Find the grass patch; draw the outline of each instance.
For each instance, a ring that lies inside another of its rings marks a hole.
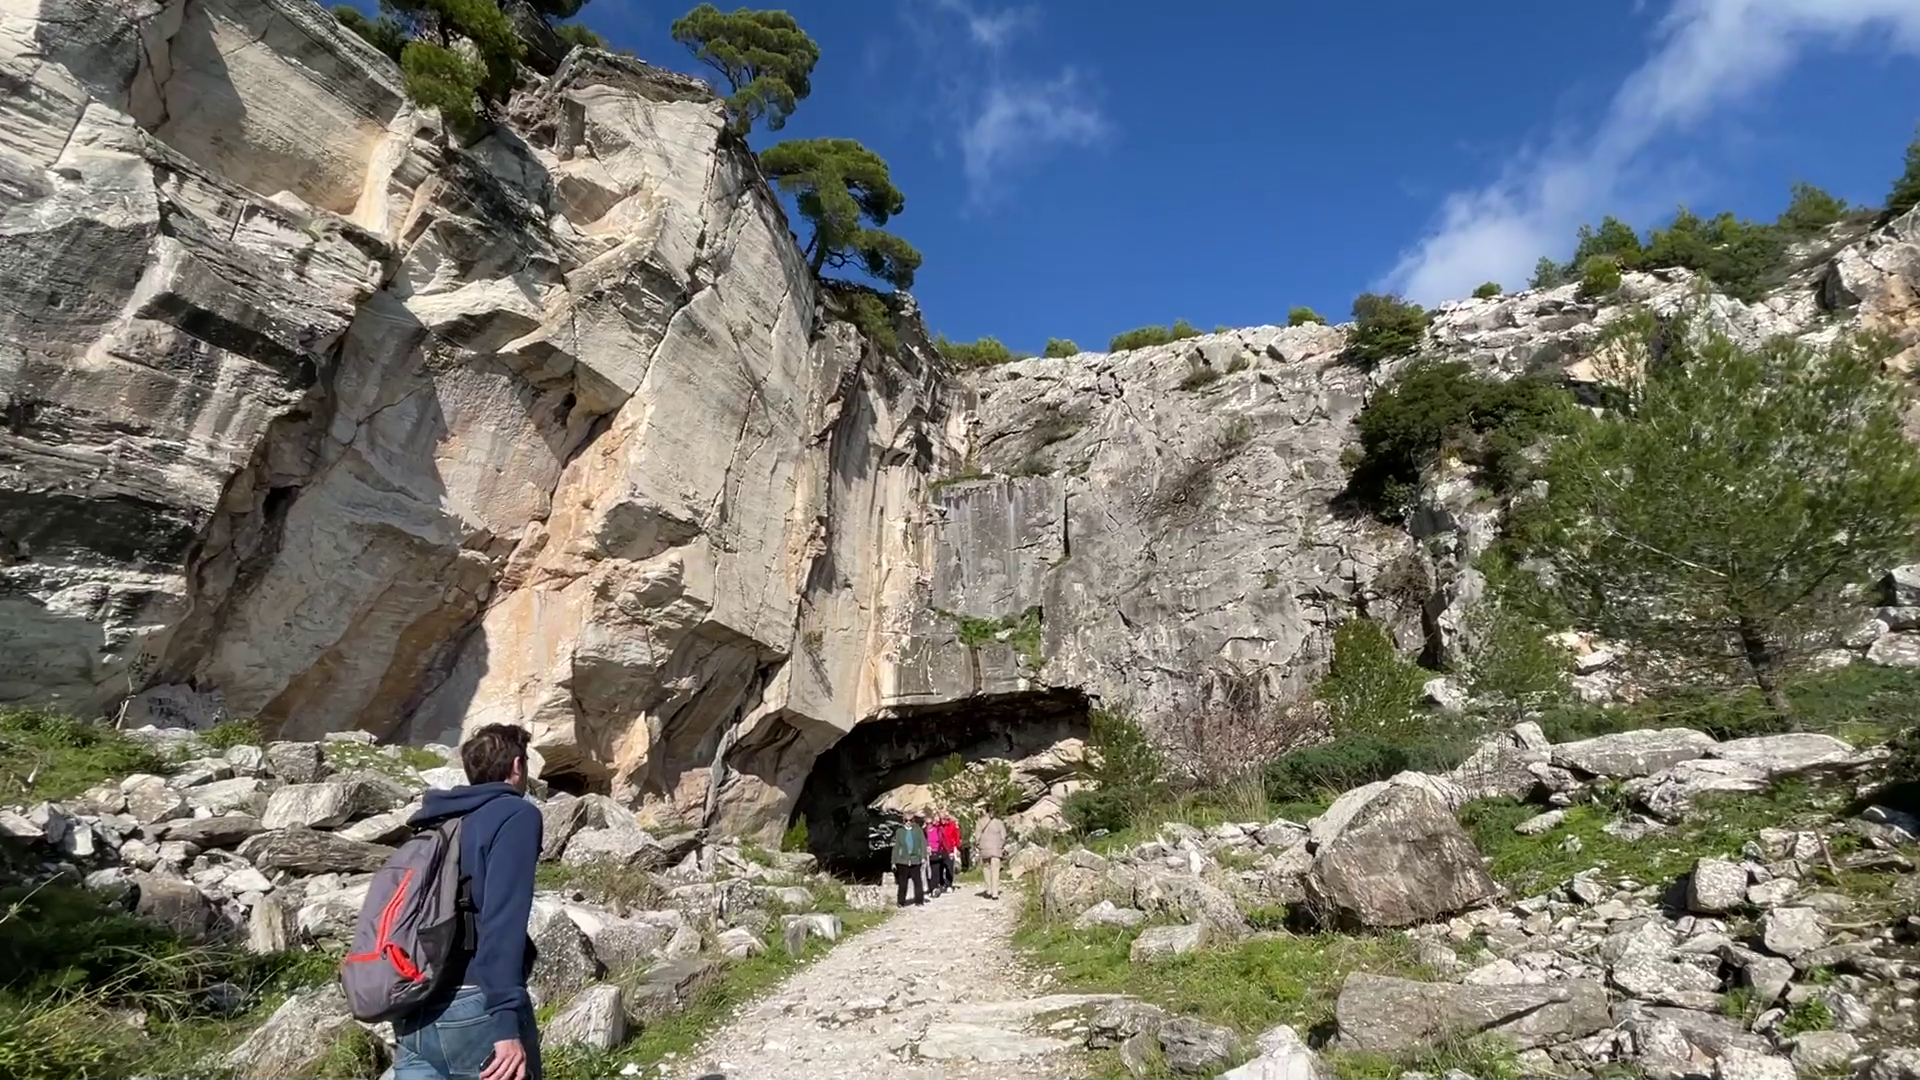
[[[257,957],[232,946],[184,942],[160,926],[140,920],[93,893],[57,884],[0,892],[0,1075],[25,1079],[131,1075],[201,1075],[205,1058],[233,1044],[293,991],[333,979],[338,954],[296,952]],[[219,983],[230,984],[248,995],[254,1006],[242,1016],[223,1016],[211,1011],[208,989]],[[148,1025],[144,1033],[116,1014],[120,1009],[144,1013]]]
[[[168,761],[152,747],[102,723],[50,711],[30,708],[0,711],[0,798],[28,800],[70,798],[99,783],[137,773],[163,771]]]
[[[1330,933],[1258,939],[1228,947],[1208,948],[1153,964],[1133,964],[1128,957],[1136,931],[1107,926],[1075,931],[1068,923],[1043,920],[1035,891],[1031,889],[1014,945],[1073,990],[1132,994],[1182,1015],[1196,1016],[1248,1034],[1285,1022],[1304,1032],[1331,1023],[1337,994],[1349,974],[1360,971],[1419,976],[1410,939],[1401,934],[1356,936]]]
[[[536,886],[540,888],[578,892],[588,901],[620,912],[662,909],[666,904],[667,890],[648,872],[604,862],[593,862],[582,867],[557,863],[540,863],[536,869]]]
[[[262,746],[264,739],[262,729],[256,719],[236,719],[221,722],[199,734],[198,741],[209,750],[223,752],[235,746],[246,745]]]
[[[1479,1080],[1512,1080],[1524,1074],[1518,1063],[1516,1048],[1509,1040],[1484,1036],[1443,1038],[1400,1054],[1335,1050],[1327,1055],[1326,1061],[1334,1075],[1342,1080],[1395,1080],[1407,1073],[1415,1072],[1431,1076],[1443,1076],[1459,1072]]]
[[[939,612],[955,621],[960,643],[970,649],[979,649],[1002,639],[1025,659],[1030,667],[1037,668],[1042,665],[1042,610],[1033,606],[1021,614],[992,619],[985,619]]]
[[[372,771],[403,779],[420,771],[448,766],[448,761],[439,754],[420,747],[400,745],[380,745],[344,740],[323,742],[323,757],[338,771]]]
[[[970,463],[964,465],[953,473],[939,478],[931,482],[928,487],[929,496],[938,494],[951,486],[969,481],[989,478],[992,474]]]
[[[1584,803],[1568,808],[1563,826],[1535,838],[1514,833],[1515,825],[1542,812],[1538,806],[1503,799],[1478,801],[1461,808],[1461,820],[1490,862],[1489,871],[1499,881],[1522,895],[1531,895],[1560,884],[1597,866],[1613,877],[1647,883],[1670,881],[1687,872],[1699,857],[1734,856],[1764,828],[1814,824],[1829,817],[1827,810],[1844,802],[1844,794],[1798,782],[1783,782],[1764,794],[1702,797],[1687,821],[1631,842],[1606,833],[1602,827],[1615,815],[1605,803]],[[1579,842],[1568,851],[1570,836]]]
[[[1612,732],[1661,727],[1692,727],[1722,739],[1788,732],[1812,732],[1832,735],[1862,745],[1877,744],[1920,724],[1920,670],[1857,663],[1834,671],[1798,676],[1785,682],[1795,713],[1785,719],[1768,709],[1756,689],[1676,691],[1633,704],[1610,707],[1568,704],[1547,711],[1541,718],[1542,728],[1553,742],[1565,742]]]

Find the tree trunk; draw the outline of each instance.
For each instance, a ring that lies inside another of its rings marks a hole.
[[[1792,703],[1779,682],[1779,658],[1769,638],[1757,620],[1743,615],[1738,622],[1738,631],[1744,654],[1754,680],[1769,708],[1777,715],[1784,718],[1792,714]]]
[[[826,246],[821,242],[817,230],[808,249],[811,273],[817,278],[821,274],[827,256]]]

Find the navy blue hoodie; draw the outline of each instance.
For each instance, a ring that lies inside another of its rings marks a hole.
[[[544,822],[538,808],[506,782],[496,782],[426,792],[421,810],[410,819],[411,826],[429,826],[454,817],[463,817],[460,849],[462,873],[470,879],[471,897],[479,912],[475,952],[467,963],[464,983],[478,985],[483,991],[489,1015],[493,1017],[496,1041],[521,1038],[520,1013],[532,1004],[526,985],[535,952],[527,933],[535,884],[535,873],[542,846]]]

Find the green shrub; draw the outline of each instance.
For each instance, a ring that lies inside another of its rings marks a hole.
[[[1326,319],[1310,308],[1302,306],[1296,306],[1289,309],[1287,324],[1290,327],[1312,324],[1317,325],[1326,325]]]
[[[1074,791],[1062,802],[1062,814],[1070,828],[1082,834],[1104,831],[1111,833],[1118,832],[1132,825],[1143,806],[1140,800],[1130,793],[1099,788]]]
[[[1497,297],[1504,291],[1500,283],[1490,281],[1482,284],[1474,289],[1472,296],[1477,299],[1485,299]]]
[[[797,817],[782,837],[780,850],[784,852],[805,852],[809,850],[809,836],[807,820],[804,814]]]
[[[1412,352],[1422,343],[1431,318],[1420,306],[1393,296],[1368,293],[1354,300],[1352,312],[1356,322],[1348,341],[1348,354],[1354,363],[1370,368],[1389,359]]]
[[[1886,202],[1884,217],[1889,220],[1906,213],[1920,205],[1920,135],[1918,135],[1905,151],[1905,170],[1895,181]]]
[[[1184,319],[1178,319],[1170,326],[1145,326],[1116,335],[1110,340],[1108,352],[1119,352],[1168,344],[1174,341],[1200,336],[1201,331]]]
[[[1103,829],[1115,832],[1130,826],[1141,812],[1165,794],[1166,761],[1139,723],[1123,712],[1099,708],[1089,714],[1088,753],[1081,769],[1096,786],[1071,794],[1063,804],[1063,814],[1073,828],[1085,832]]]
[[[348,4],[338,4],[331,10],[338,21],[391,59],[399,61],[407,41],[406,29],[390,16],[382,15],[375,19],[369,19],[365,14]]]
[[[1836,197],[1815,186],[1802,182],[1797,182],[1792,185],[1789,205],[1776,222],[1776,226],[1790,233],[1803,235],[1817,232],[1837,223],[1846,217],[1850,209],[1844,200]]]
[[[597,49],[606,49],[606,40],[586,25],[575,23],[553,26],[554,32],[559,39],[570,46]]]
[[[153,748],[107,725],[41,709],[29,708],[0,711],[0,800],[69,798],[97,784],[138,772],[158,772],[166,766],[164,760]]]
[[[1580,298],[1593,299],[1612,296],[1620,289],[1622,282],[1620,265],[1611,256],[1593,256],[1581,263]]]
[[[973,368],[988,367],[1028,358],[1031,354],[1015,353],[992,336],[984,337],[973,343],[953,342],[941,336],[936,339],[935,346],[949,361],[962,368]]]
[[[895,311],[886,299],[874,291],[853,286],[829,287],[828,294],[837,301],[840,317],[852,325],[870,342],[885,351],[892,351],[899,348]]]
[[[1645,251],[1635,230],[1612,216],[1606,216],[1597,230],[1587,226],[1581,226],[1577,235],[1577,246],[1571,262],[1573,266],[1584,269],[1592,259],[1609,259],[1617,268],[1634,269],[1644,265]]]
[[[1543,256],[1538,261],[1528,287],[1535,289],[1544,289],[1553,288],[1564,284],[1570,279],[1571,271],[1568,265],[1557,262],[1549,257]]]
[[[1487,580],[1486,596],[1467,615],[1467,630],[1477,644],[1466,660],[1467,689],[1473,697],[1505,713],[1515,723],[1538,711],[1569,698],[1568,651],[1550,641],[1545,628],[1529,614],[1531,595],[1525,595],[1531,579],[1513,570],[1498,552],[1483,556],[1477,565]]]
[[[262,728],[256,719],[236,719],[220,722],[199,735],[199,741],[210,750],[224,751],[238,745],[260,745],[263,740]]]
[[[1357,419],[1359,441],[1342,462],[1350,469],[1346,496],[1380,516],[1396,521],[1416,490],[1422,474],[1446,452],[1454,453],[1476,470],[1476,478],[1499,494],[1519,490],[1530,478],[1532,468],[1521,451],[1558,428],[1574,401],[1562,387],[1532,376],[1497,382],[1480,376],[1462,361],[1428,362],[1414,364],[1370,398]]]
[[[1767,225],[1740,221],[1729,213],[1720,214],[1710,221],[1704,220],[1682,207],[1666,228],[1653,230],[1642,264],[1651,268],[1680,267],[1699,273],[1728,295],[1750,302],[1759,299],[1784,271],[1785,238],[1781,230]]]
[[[1328,706],[1335,736],[1400,734],[1418,709],[1429,673],[1401,657],[1385,627],[1369,619],[1355,618],[1344,623],[1335,631],[1333,653],[1327,674],[1317,684],[1314,695]]]
[[[1076,355],[1083,351],[1076,343],[1069,339],[1049,338],[1045,345],[1042,355],[1048,358],[1063,358]]]

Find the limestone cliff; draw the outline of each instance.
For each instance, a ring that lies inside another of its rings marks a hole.
[[[305,0],[1,0],[0,291],[0,703],[36,702],[167,725],[247,715],[295,738],[348,728],[426,743],[491,720],[529,724],[554,782],[607,790],[654,820],[770,837],[802,802],[830,810],[926,779],[929,759],[951,752],[1043,759],[1092,697],[1168,717],[1231,675],[1282,693],[1324,665],[1330,626],[1358,609],[1390,621],[1409,650],[1446,650],[1475,580],[1463,567],[1492,514],[1464,484],[1439,483],[1412,533],[1333,513],[1353,417],[1382,378],[1340,363],[1342,328],[1253,328],[1122,354],[1025,361],[964,378],[942,366],[906,303],[890,349],[863,338],[807,270],[781,207],[705,84],[627,59],[579,50],[514,100],[511,121],[465,147],[404,101],[395,67]],[[1780,296],[1755,306],[1717,298],[1716,313],[1740,333],[1801,332],[1857,319],[1920,338],[1920,233],[1911,220],[1818,254]],[[1450,305],[1439,314],[1431,348],[1505,371],[1556,364],[1581,379],[1580,345],[1619,310],[1580,302],[1571,288]],[[1629,275],[1626,296],[1669,305],[1690,285],[1681,275]],[[1033,768],[1038,794],[1065,772]]]

